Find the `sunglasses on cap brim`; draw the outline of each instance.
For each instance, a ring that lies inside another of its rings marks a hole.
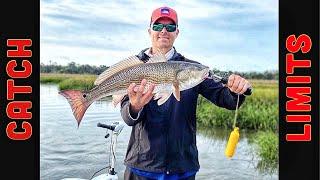
[[[156,23],[152,24],[152,30],[157,31],[163,31],[161,30],[165,27],[168,32],[172,32],[176,31],[177,27],[177,25],[175,24],[167,24]]]

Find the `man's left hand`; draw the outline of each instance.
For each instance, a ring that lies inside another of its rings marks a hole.
[[[231,91],[238,94],[243,94],[250,86],[251,88],[251,84],[245,79],[238,75],[233,74],[229,76],[227,86]]]

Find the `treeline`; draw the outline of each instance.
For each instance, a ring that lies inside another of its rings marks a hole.
[[[70,63],[64,66],[63,65],[59,65],[56,63],[51,63],[48,65],[41,63],[40,68],[41,73],[59,73],[78,74],[93,74],[97,75],[100,74],[108,68],[108,66],[101,65],[99,66],[94,66],[86,64],[84,65],[77,64],[74,62],[70,62]],[[274,70],[275,71],[254,72],[241,72],[221,71],[217,69],[213,69],[213,72],[216,73],[221,76],[226,76],[232,74],[232,73],[237,74],[247,79],[261,79],[274,80],[278,80],[278,75],[279,77],[278,71]]]
[[[215,73],[218,75],[222,76],[226,76],[232,74],[237,74],[247,79],[257,79],[274,80],[278,80],[279,76],[278,70],[273,70],[261,72],[249,72],[227,71],[221,71],[219,70],[214,68],[213,71]]]
[[[59,73],[78,74],[96,74],[96,75],[100,74],[108,68],[108,66],[101,65],[99,66],[94,66],[86,64],[84,65],[76,64],[75,62],[71,62],[64,66],[62,65],[58,65],[57,63],[53,63],[49,65],[46,65],[42,63],[40,65],[40,72],[43,73]]]

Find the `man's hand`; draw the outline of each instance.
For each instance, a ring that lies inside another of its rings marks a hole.
[[[227,86],[231,91],[238,94],[243,94],[250,86],[251,88],[251,85],[247,80],[243,78],[238,75],[233,74],[229,76]]]
[[[128,93],[131,111],[134,113],[138,113],[144,106],[145,105],[151,100],[153,96],[153,92],[155,85],[153,84],[151,84],[148,90],[144,94],[144,89],[147,83],[147,82],[144,78],[141,82],[141,85],[139,86],[134,83],[130,84],[127,91]]]

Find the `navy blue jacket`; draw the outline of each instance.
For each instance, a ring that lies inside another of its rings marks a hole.
[[[181,92],[180,102],[176,100],[173,95],[162,105],[158,106],[156,100],[152,100],[144,106],[143,110],[138,115],[130,114],[129,105],[129,99],[127,95],[121,102],[121,114],[123,119],[127,125],[132,126],[132,131],[127,150],[125,161],[125,165],[146,171],[168,173],[180,173],[195,170],[199,170],[198,152],[196,144],[196,110],[198,95],[202,95],[216,105],[227,109],[234,110],[236,106],[237,96],[221,84],[209,79],[207,79],[195,87]],[[178,61],[196,62],[187,59],[183,56],[175,51],[174,56],[169,60]],[[144,53],[145,49],[137,56],[145,62],[150,58]],[[240,94],[239,106],[243,103],[245,97]]]

